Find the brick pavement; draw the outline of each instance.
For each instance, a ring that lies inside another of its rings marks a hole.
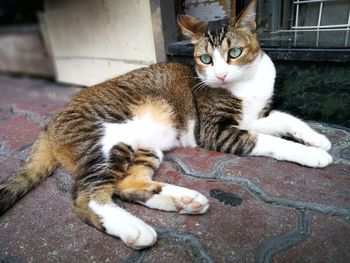
[[[312,169],[285,162],[280,162],[267,158],[240,157],[198,149],[179,149],[169,152],[154,179],[195,189],[207,196],[211,206],[205,215],[191,216],[152,210],[137,204],[125,203],[121,205],[156,228],[160,239],[153,248],[142,251],[134,251],[126,247],[117,239],[99,232],[81,222],[73,213],[70,200],[71,180],[68,174],[62,171],[57,172],[28,194],[0,219],[0,262],[188,262],[350,262],[350,132],[345,128],[311,122],[312,126],[330,137],[333,143],[331,152],[336,162],[324,169]],[[39,131],[56,111],[63,107],[79,88],[61,85],[46,80],[0,76],[0,179],[7,178],[27,155],[30,147]]]

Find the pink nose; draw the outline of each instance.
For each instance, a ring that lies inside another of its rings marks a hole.
[[[222,80],[220,81],[224,81],[227,75],[227,73],[221,73],[223,74],[218,74],[216,75],[217,79]]]

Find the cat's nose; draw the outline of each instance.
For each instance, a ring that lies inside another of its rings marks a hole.
[[[227,72],[220,74],[218,74],[216,75],[217,79],[218,79],[223,82],[224,82],[225,79],[227,75]]]

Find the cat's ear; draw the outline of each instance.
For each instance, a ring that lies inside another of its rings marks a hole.
[[[241,28],[248,32],[253,33],[257,32],[256,31],[256,0],[251,0],[250,2],[244,10],[239,14],[238,18],[234,19],[233,23],[234,23],[233,27],[236,28]]]
[[[190,16],[184,15],[178,15],[177,18],[177,23],[181,29],[184,35],[188,37],[193,41],[191,42],[196,42],[200,37],[204,36],[208,26],[208,24]]]

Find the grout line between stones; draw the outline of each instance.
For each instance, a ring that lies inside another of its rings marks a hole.
[[[155,228],[156,232],[157,232],[161,239],[173,244],[175,243],[180,245],[184,247],[192,262],[197,263],[212,263],[214,262],[202,244],[196,236],[187,232],[171,230],[166,228]],[[146,258],[147,254],[151,253],[153,249],[157,249],[154,247],[146,250],[140,251],[135,251],[128,257],[121,262],[124,263],[141,263]]]
[[[224,166],[222,165],[229,164],[237,164],[239,163],[239,159],[233,158],[230,156],[225,157],[216,162],[215,163],[211,169],[211,171],[206,173],[199,172],[190,170],[184,162],[180,159],[176,157],[172,156],[167,156],[167,154],[164,158],[164,162],[165,161],[171,162],[175,169],[179,170],[185,174],[190,176],[204,178],[213,179],[217,179],[219,176],[219,169]]]
[[[283,208],[293,208],[297,216],[296,229],[293,231],[270,240],[260,245],[256,255],[256,263],[265,263],[272,262],[273,256],[301,242],[307,238],[310,233],[310,227],[308,211],[314,211],[326,214],[341,216],[348,220],[350,219],[350,213],[348,210],[332,206],[315,203],[311,203],[289,200],[289,199],[274,197],[265,192],[262,188],[255,184],[250,180],[245,178],[223,175],[222,170],[223,166],[229,163],[232,163],[232,160],[222,160],[216,167],[211,169],[211,172],[207,173],[203,176],[199,172],[194,173],[186,164],[176,157],[166,158],[166,160],[170,162],[182,173],[188,176],[197,177],[205,179],[209,178],[220,181],[226,181],[236,183],[245,189],[257,198],[266,203]]]
[[[347,209],[341,208],[335,206],[327,205],[316,203],[312,203],[300,201],[291,200],[289,199],[276,197],[272,196],[267,193],[260,187],[254,184],[251,180],[244,178],[238,177],[228,178],[228,176],[223,176],[219,178],[225,181],[233,182],[243,187],[255,196],[264,202],[268,204],[274,205],[286,208],[293,208],[299,210],[308,210],[322,213],[332,215],[346,217],[344,218],[350,220],[350,213]]]
[[[272,262],[272,258],[277,254],[307,239],[307,238],[310,233],[310,221],[309,216],[307,212],[296,210],[297,222],[296,227],[293,231],[283,235],[271,240],[269,240],[262,244],[258,249],[256,256],[256,263],[267,263]]]
[[[11,106],[10,111],[13,116],[23,116],[28,120],[40,125],[40,127],[42,127],[46,125],[53,116],[56,113],[47,113],[42,115],[36,112],[25,110],[18,109],[14,106]]]
[[[2,141],[0,141],[0,157],[12,158],[16,158],[22,161],[24,161],[28,156],[27,149],[31,147],[34,143],[35,142],[31,142],[26,144],[19,149],[12,151],[6,150],[6,143]]]
[[[259,199],[268,204],[275,205],[286,208],[293,208],[299,210],[307,210],[314,211],[326,214],[340,216],[344,217],[346,220],[350,220],[350,211],[346,209],[334,206],[321,204],[317,203],[313,203],[298,201],[282,198],[272,196],[265,192],[262,188],[255,184],[249,179],[244,178],[240,177],[223,175],[222,170],[223,166],[230,163],[238,163],[238,160],[234,161],[236,159],[229,158],[231,159],[226,158],[222,160],[215,164],[209,173],[202,174],[198,172],[193,172],[186,164],[176,157],[166,157],[164,161],[168,161],[172,163],[174,167],[182,173],[188,176],[207,179],[213,179],[221,181],[233,182],[243,187],[252,194]]]

